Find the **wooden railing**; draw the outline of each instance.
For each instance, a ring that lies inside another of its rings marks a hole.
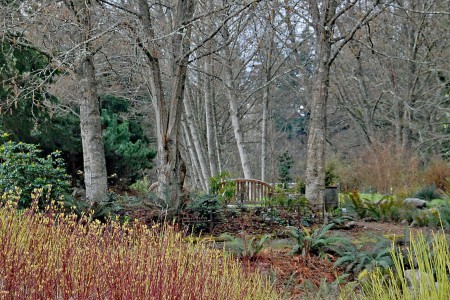
[[[273,195],[273,187],[269,184],[263,181],[255,179],[247,179],[239,178],[231,180],[235,182],[235,188],[234,199],[237,204],[260,204],[268,201]]]

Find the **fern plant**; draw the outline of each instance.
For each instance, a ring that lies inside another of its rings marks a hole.
[[[288,227],[288,234],[294,238],[295,243],[291,251],[292,254],[297,254],[301,252],[302,256],[313,254],[318,255],[322,257],[326,256],[326,252],[336,247],[340,244],[348,243],[349,241],[344,237],[334,234],[329,234],[330,229],[335,225],[331,222],[330,224],[320,227],[314,230],[304,227],[299,228],[293,227]]]
[[[352,243],[342,244],[342,247],[335,248],[337,255],[341,257],[335,261],[334,267],[346,266],[346,272],[350,272],[356,275],[362,276],[368,272],[373,270],[376,268],[387,269],[393,265],[390,250],[391,252],[391,241],[388,239],[377,237],[377,242],[373,245],[368,246],[363,244],[357,245],[356,246]],[[370,250],[362,250],[363,248],[368,249]]]
[[[424,300],[433,299],[442,300],[447,299],[450,292],[450,282],[448,276],[448,271],[450,268],[450,253],[447,238],[444,232],[433,233],[433,240],[430,245],[427,241],[423,233],[419,231],[416,235],[410,234],[410,244],[405,252],[398,251],[393,247],[390,249],[395,267],[391,269],[386,273],[377,268],[372,272],[370,272],[368,277],[359,290],[351,292],[347,291],[340,293],[341,299],[407,299]],[[412,276],[407,276],[407,273],[417,274]]]
[[[271,238],[271,235],[267,234],[259,238],[255,237],[256,236],[249,237],[245,235],[241,237],[235,237],[231,235],[227,234],[223,234],[218,237],[224,241],[227,249],[228,249],[243,260],[249,260],[251,261],[256,260],[257,256],[263,248],[268,240]]]
[[[364,200],[369,215],[375,219],[381,221],[398,221],[401,217],[401,210],[404,205],[402,199],[396,199],[391,196],[384,196],[380,201],[376,202],[372,202],[365,199]]]
[[[350,192],[352,193],[348,193],[345,195],[346,199],[349,199],[355,211],[359,218],[365,218],[367,214],[367,208],[363,200],[358,192]]]

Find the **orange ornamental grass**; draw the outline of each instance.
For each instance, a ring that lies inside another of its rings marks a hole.
[[[74,216],[61,214],[46,215],[35,213],[30,210],[19,212],[10,206],[6,205],[0,208],[0,299],[150,299],[279,299],[272,285],[260,275],[244,269],[240,263],[222,251],[213,250],[201,243],[195,244],[183,241],[182,235],[169,226],[161,228],[150,228],[136,223],[125,226],[115,222],[104,224],[97,222],[79,222]]]

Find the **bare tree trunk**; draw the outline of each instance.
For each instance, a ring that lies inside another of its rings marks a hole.
[[[264,89],[263,98],[263,112],[262,116],[261,133],[261,180],[265,182],[266,174],[266,163],[267,157],[266,153],[267,147],[267,129],[269,105],[269,86],[268,86]]]
[[[107,175],[104,148],[102,138],[101,119],[100,114],[99,101],[97,93],[96,80],[94,64],[92,55],[87,55],[81,65],[78,75],[79,80],[82,84],[84,97],[80,105],[80,123],[84,165],[84,175],[86,191],[86,197],[88,201],[94,201],[99,202],[107,200]]]
[[[80,59],[75,70],[76,77],[81,84],[83,92],[83,97],[80,104],[80,126],[83,152],[84,170],[84,175],[87,200],[91,202],[101,202],[107,200],[107,175],[106,164],[102,134],[99,100],[97,88],[97,81],[95,69],[93,48],[90,41],[92,34],[92,18],[91,14],[93,9],[92,5],[88,3],[79,3],[68,7],[77,18],[79,24],[82,30],[80,37],[81,50],[78,53]]]
[[[223,151],[222,149],[222,145],[219,141],[219,134],[217,118],[216,116],[217,116],[215,108],[213,106],[213,120],[214,128],[213,126],[214,132],[214,142],[216,146],[217,156],[218,168],[218,172],[221,173],[223,172],[222,159],[222,155]]]
[[[183,26],[192,18],[194,11],[194,0],[177,0],[174,20],[174,28],[177,32],[172,37],[172,42],[174,61],[174,76],[171,81],[170,92],[170,102],[164,95],[161,71],[161,63],[159,57],[159,50],[154,43],[155,37],[149,5],[147,0],[139,0],[138,4],[141,23],[149,45],[144,45],[142,41],[138,41],[147,58],[150,67],[149,86],[151,92],[156,116],[158,144],[157,165],[157,173],[159,184],[158,194],[165,202],[167,208],[179,209],[181,202],[183,192],[185,165],[181,158],[179,148],[179,135],[181,120],[181,112],[183,104],[185,84],[187,73],[188,58],[187,54],[190,46],[191,26]]]
[[[216,145],[214,134],[214,112],[213,108],[214,104],[214,95],[212,87],[213,63],[212,59],[213,59],[212,55],[213,50],[211,41],[206,44],[206,50],[209,55],[205,58],[204,65],[205,74],[204,78],[205,84],[204,97],[206,129],[206,133],[208,156],[210,171],[210,175],[213,177],[218,174],[218,151]],[[209,0],[207,3],[207,10],[211,12],[214,8],[213,1]]]
[[[225,80],[227,87],[226,93],[228,98],[230,109],[231,118],[234,134],[236,141],[239,153],[242,169],[244,174],[244,178],[252,179],[252,175],[247,151],[244,145],[244,139],[240,123],[238,110],[238,106],[236,102],[237,95],[234,92],[235,88],[233,78],[230,62],[226,62],[227,66],[225,72]]]
[[[268,37],[268,41],[267,41],[269,45],[266,50],[265,61],[265,68],[266,76],[264,85],[266,85],[263,92],[262,107],[263,109],[261,127],[261,180],[265,181],[266,177],[267,145],[267,125],[269,118],[269,107],[270,85],[270,81],[272,78],[272,68],[273,62],[272,60],[274,47],[275,47],[274,35],[274,31],[272,28],[273,24],[270,24],[269,29]],[[273,8],[270,12],[269,22],[275,19],[275,11]]]
[[[375,12],[374,8],[381,3],[379,0],[373,1],[373,6],[364,12],[354,26],[347,32],[342,33],[337,43],[333,41],[333,31],[337,20],[347,12],[352,9],[358,1],[350,2],[341,5],[338,10],[338,1],[334,0],[326,1],[318,1],[308,0],[308,8],[312,18],[316,37],[316,45],[315,54],[316,68],[313,80],[311,108],[311,115],[308,139],[306,179],[306,196],[315,212],[322,215],[326,221],[324,197],[325,181],[325,174],[326,118],[328,97],[330,84],[329,80],[330,76],[330,67],[342,48],[352,39],[361,26],[368,23],[372,19],[379,14],[381,10]],[[333,42],[335,47],[332,50]]]
[[[324,6],[319,9],[318,4],[310,2],[310,6],[311,14],[315,23],[316,39],[316,60],[317,65],[313,80],[310,123],[308,138],[307,151],[306,186],[305,196],[310,202],[312,210],[325,218],[324,194],[325,186],[325,154],[326,140],[326,115],[329,87],[332,29],[329,23],[335,13],[337,4],[334,0],[321,4]]]
[[[194,184],[204,190],[207,190],[207,186],[205,185],[205,181],[201,174],[201,170],[199,166],[198,158],[195,152],[194,153],[194,148],[192,144],[190,134],[188,128],[185,121],[183,120],[182,119],[182,124],[184,135],[184,140],[186,145],[188,149],[188,153],[191,161],[191,168],[192,172],[193,180],[196,183]]]
[[[213,102],[213,94],[211,80],[212,69],[211,62],[212,58],[210,54],[205,60],[204,66],[206,75],[205,78],[205,109],[206,129],[206,133],[208,154],[210,171],[210,175],[213,177],[217,175],[218,171],[217,164],[217,153],[216,144],[214,138],[214,133]]]
[[[207,167],[203,148],[201,146],[200,141],[200,137],[197,130],[197,126],[194,124],[193,117],[190,100],[186,95],[184,101],[184,106],[187,124],[189,129],[190,135],[186,136],[186,139],[192,138],[196,154],[197,160],[199,163],[201,174],[201,179],[204,183],[205,188],[206,187],[205,191],[208,191],[209,187],[209,171]]]
[[[420,31],[416,33],[415,24],[411,22],[407,23],[405,19],[404,29],[407,36],[407,45],[408,49],[407,53],[409,54],[408,61],[407,90],[407,93],[405,101],[403,117],[404,117],[402,137],[402,147],[404,151],[410,151],[412,146],[412,134],[413,112],[415,108],[417,98],[416,93],[417,85],[419,81],[418,78],[419,76],[416,64],[417,60],[419,43],[421,43]],[[416,0],[411,1],[405,1],[405,5],[412,10],[416,10]],[[421,16],[417,21],[417,27],[418,25],[420,30],[424,21],[424,16]]]

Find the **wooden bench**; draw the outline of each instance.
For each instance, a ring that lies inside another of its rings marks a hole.
[[[235,183],[234,198],[234,202],[241,205],[248,204],[264,204],[272,198],[273,194],[273,187],[269,184],[263,181],[255,179],[247,179],[239,178],[237,179],[231,179]]]
[[[230,182],[232,182],[234,186],[233,196],[227,204],[230,205],[264,205],[268,204],[273,195],[273,187],[269,184],[260,180],[252,179],[245,179],[240,178],[236,179],[232,179],[222,183],[224,185]],[[208,226],[211,233],[215,225],[221,222],[215,215],[218,211],[209,211],[208,215],[199,215],[198,213],[185,210],[179,216],[181,223],[188,226],[202,223]],[[225,206],[223,209],[227,209]]]

